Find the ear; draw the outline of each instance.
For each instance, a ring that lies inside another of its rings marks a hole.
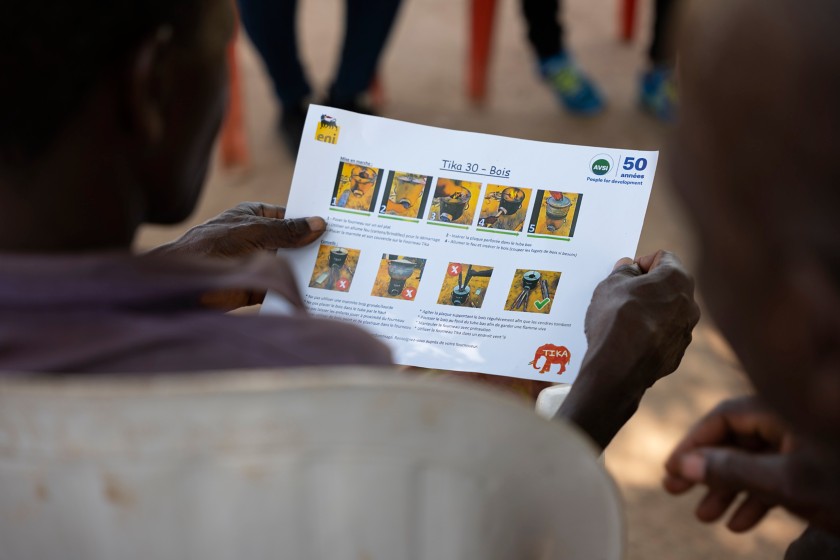
[[[129,126],[146,142],[153,144],[158,142],[165,136],[165,121],[163,112],[166,87],[166,74],[163,62],[165,54],[172,41],[172,28],[168,24],[159,28],[135,49],[127,62],[126,92]]]

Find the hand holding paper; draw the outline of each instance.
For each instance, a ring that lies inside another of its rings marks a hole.
[[[626,259],[620,259],[611,275],[601,282],[595,290],[586,316],[585,329],[589,354],[616,360],[615,372],[629,371],[634,378],[618,380],[632,388],[644,391],[661,378],[676,370],[691,339],[693,329],[700,317],[699,308],[694,300],[694,281],[676,256],[666,251],[660,251],[655,254],[639,258],[636,262]]]
[[[285,219],[286,209],[279,206],[254,202],[244,202],[189,230],[180,238],[154,249],[149,253],[165,255],[179,255],[185,257],[235,258],[247,257],[258,252],[272,252],[282,249],[301,247],[311,244],[321,236],[327,227],[325,221],[319,217]],[[208,306],[226,311],[262,303],[266,293],[240,290],[212,294],[205,302]]]
[[[641,258],[634,262],[628,258],[619,260],[613,272],[596,287],[587,313],[585,329],[589,345],[580,374],[569,395],[560,410],[558,415],[575,423],[590,435],[600,446],[605,447],[636,410],[644,392],[658,380],[676,370],[691,339],[692,330],[699,320],[700,312],[694,298],[694,281],[674,255],[663,250]]]

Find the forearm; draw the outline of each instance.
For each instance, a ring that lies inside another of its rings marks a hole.
[[[603,450],[629,419],[636,413],[646,387],[629,387],[626,380],[635,377],[626,375],[627,365],[613,363],[604,357],[605,353],[592,352],[587,354],[578,377],[555,417],[574,423],[582,430]]]

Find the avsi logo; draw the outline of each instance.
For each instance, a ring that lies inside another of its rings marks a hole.
[[[591,172],[596,175],[601,176],[607,174],[613,166],[613,160],[608,154],[601,154],[594,157],[591,163]]]
[[[529,363],[536,369],[540,369],[539,373],[543,374],[550,371],[552,366],[556,364],[560,364],[560,370],[557,372],[559,376],[566,371],[566,366],[569,364],[571,357],[569,350],[564,346],[558,346],[551,344],[546,344],[538,348],[534,355],[534,360]],[[541,370],[538,364],[541,358],[545,359]]]
[[[328,115],[322,114],[316,130],[315,139],[322,142],[333,144],[337,144],[340,130],[340,128],[337,124],[336,118]]]

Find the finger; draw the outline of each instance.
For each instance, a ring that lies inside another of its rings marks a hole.
[[[701,521],[709,523],[716,521],[722,517],[734,501],[737,496],[737,492],[729,489],[714,488],[710,488],[705,496],[698,505],[695,511],[696,517]]]
[[[268,218],[275,219],[285,219],[286,211],[285,207],[267,204],[262,203],[260,208],[261,212],[261,216]]]
[[[610,276],[620,276],[635,277],[640,276],[642,272],[638,265],[630,259],[625,257],[621,259],[616,263]]]
[[[683,494],[705,479],[705,472],[706,464],[704,458],[695,454],[691,453],[686,455],[678,455],[673,460],[669,459],[670,465],[666,465],[667,472],[663,484],[665,490],[674,495]]]
[[[636,262],[642,269],[646,273],[651,271],[661,266],[668,266],[676,268],[683,269],[684,267],[681,261],[674,253],[664,250],[658,250],[656,253],[638,258]]]
[[[767,514],[771,508],[763,501],[754,495],[749,495],[738,507],[727,523],[727,527],[733,532],[738,533],[748,531],[758,524]]]
[[[661,250],[654,254],[652,260],[648,257],[641,259],[639,266],[646,274],[650,274],[652,279],[658,279],[667,280],[671,285],[681,288],[691,295],[694,291],[694,278],[687,270],[679,258],[671,252]]]
[[[624,257],[624,258],[619,259],[614,266],[613,271],[614,271],[624,266],[628,266],[634,264],[634,261],[628,257]]]
[[[731,449],[707,449],[702,451],[705,461],[703,482],[711,486],[739,490],[744,490],[763,498],[769,503],[775,503],[786,500],[784,493],[787,487],[786,461],[784,456],[769,454],[758,455]]]
[[[648,272],[651,268],[655,260],[661,251],[661,250],[653,254],[643,256],[637,258],[635,262],[639,265],[644,272]]]
[[[681,463],[685,455],[694,450],[735,443],[740,447],[756,448],[755,437],[760,437],[764,443],[763,448],[778,446],[784,438],[785,430],[764,404],[753,396],[727,400],[721,403],[695,424],[676,447],[666,462],[665,469],[670,474],[681,478]],[[745,440],[752,440],[750,445],[745,445]]]
[[[678,444],[666,461],[665,466],[667,473],[673,476],[694,482],[702,482],[705,471],[701,473],[700,468],[705,468],[705,463],[701,457],[686,456],[692,451],[701,448],[726,443],[729,431],[723,408],[724,403],[714,409],[694,425]]]
[[[247,214],[272,219],[281,219],[285,218],[286,209],[284,207],[258,202],[243,202],[236,206],[236,209]]]
[[[667,368],[668,373],[672,373],[678,369],[684,357],[686,352],[692,341],[692,331],[697,321],[688,324],[686,331],[671,339],[675,340],[670,360],[663,362]],[[687,320],[691,321],[691,317]]]
[[[683,494],[695,486],[695,483],[684,478],[667,473],[663,480],[663,488],[669,493],[673,495],[679,495]]]
[[[322,235],[326,229],[326,223],[321,217],[310,217],[306,218],[261,221],[263,229],[259,244],[261,249],[270,250],[276,250],[282,248],[293,248],[307,245]]]

